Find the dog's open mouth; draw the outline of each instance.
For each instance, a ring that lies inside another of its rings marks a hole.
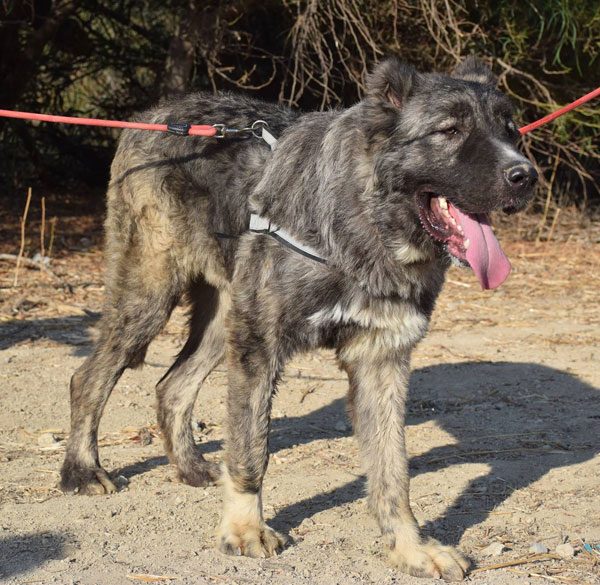
[[[502,284],[509,274],[511,266],[492,230],[486,214],[468,214],[463,212],[442,196],[424,190],[418,197],[419,216],[424,229],[436,240],[445,244],[450,254],[471,266],[480,282],[483,289],[492,289]]]

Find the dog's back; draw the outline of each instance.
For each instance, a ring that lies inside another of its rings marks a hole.
[[[248,228],[248,197],[258,180],[270,151],[266,144],[250,134],[220,139],[191,136],[184,137],[135,130],[123,132],[111,169],[111,179],[108,192],[108,213],[106,235],[109,257],[131,254],[131,238],[139,242],[141,256],[152,256],[154,265],[162,253],[168,255],[175,278],[186,283],[193,273],[202,273],[208,282],[220,287],[231,273],[235,238],[225,238],[215,241],[214,233],[238,236]],[[198,93],[168,101],[141,115],[140,119],[156,123],[186,122],[191,124],[224,123],[229,127],[241,129],[248,127],[257,120],[266,119],[272,132],[277,136],[298,117],[296,113],[281,106],[243,97],[224,94],[216,95]],[[212,265],[222,258],[222,265]],[[109,270],[107,285],[112,277]]]

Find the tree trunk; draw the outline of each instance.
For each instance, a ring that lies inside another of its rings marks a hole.
[[[178,20],[173,37],[170,43],[165,64],[165,73],[161,85],[161,95],[165,96],[181,94],[189,90],[193,74],[195,62],[195,50],[200,34],[200,10],[197,0],[186,0],[179,9]]]

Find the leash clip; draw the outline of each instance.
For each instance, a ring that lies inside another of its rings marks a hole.
[[[213,124],[212,127],[216,129],[216,133],[214,137],[222,139],[223,138],[227,138],[235,136],[247,134],[248,133],[247,129],[230,128],[223,124]]]
[[[256,120],[251,126],[242,128],[227,127],[225,124],[213,124],[212,127],[216,129],[216,133],[214,137],[219,139],[237,137],[250,136],[250,135],[256,138],[263,139],[271,144],[265,137],[265,133],[271,136],[268,132],[267,129],[269,125],[265,120]]]

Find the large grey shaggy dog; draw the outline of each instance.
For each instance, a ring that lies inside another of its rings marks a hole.
[[[261,487],[268,460],[268,436],[271,401],[283,366],[293,353],[319,347],[334,348],[350,382],[349,409],[366,468],[369,503],[389,546],[391,563],[411,575],[461,579],[469,565],[457,551],[421,535],[409,504],[409,476],[404,434],[405,403],[411,351],[424,335],[450,262],[472,267],[484,288],[494,288],[505,279],[510,268],[485,216],[493,210],[518,211],[528,204],[537,175],[532,165],[514,148],[518,135],[509,101],[495,89],[489,70],[470,57],[451,76],[419,73],[393,58],[380,63],[369,79],[367,97],[350,109],[302,115],[282,107],[232,95],[194,95],[171,101],[145,114],[142,119],[158,122],[222,123],[242,128],[261,118],[280,139],[273,153],[261,139],[250,136],[224,139],[175,136],[134,131],[124,131],[114,160],[108,193],[106,301],[97,345],[71,380],[71,433],[62,472],[62,490],[72,493],[111,493],[116,487],[98,461],[97,428],[106,401],[124,369],[142,364],[148,345],[165,324],[181,295],[187,294],[192,304],[189,340],[157,387],[157,409],[166,449],[183,482],[201,486],[219,478],[218,469],[198,454],[189,422],[200,385],[215,366],[226,357],[229,376],[227,440],[223,473],[224,509],[217,546],[225,553],[268,556],[280,550],[285,540],[263,522]],[[311,255],[301,254],[276,236],[248,231],[251,211],[282,228],[278,235],[310,247]]]

